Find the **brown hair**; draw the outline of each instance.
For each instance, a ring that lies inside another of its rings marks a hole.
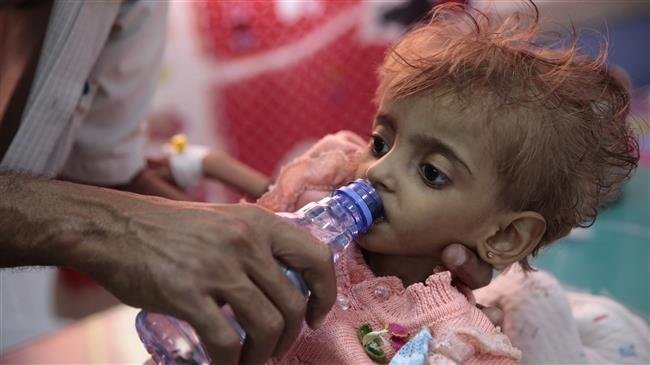
[[[377,100],[386,98],[395,100],[424,91],[434,91],[434,97],[443,93],[452,93],[461,101],[478,100],[488,116],[485,125],[490,128],[491,144],[502,186],[500,190],[503,207],[517,211],[530,210],[540,213],[546,220],[546,231],[540,243],[533,251],[533,257],[540,248],[568,234],[572,227],[586,227],[592,225],[597,215],[597,209],[616,193],[635,167],[639,158],[638,144],[628,129],[625,120],[629,110],[629,95],[623,81],[607,69],[605,46],[596,58],[586,57],[578,48],[576,31],[572,27],[568,41],[557,34],[542,34],[539,30],[539,11],[531,2],[525,11],[519,11],[497,22],[488,15],[458,4],[444,4],[435,8],[429,22],[407,33],[388,53],[379,71],[380,84],[377,91]],[[525,257],[520,263],[527,270],[532,269]]]

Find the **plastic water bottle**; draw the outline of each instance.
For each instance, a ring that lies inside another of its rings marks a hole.
[[[307,228],[311,234],[329,246],[333,253],[334,263],[338,260],[340,253],[360,234],[368,230],[374,220],[382,215],[383,209],[379,196],[373,187],[365,180],[357,180],[336,190],[330,196],[306,205],[294,213],[276,213],[294,223]],[[136,316],[136,327],[140,338],[156,363],[165,365],[172,364],[209,364],[210,360],[197,335],[188,323],[170,316],[142,311]],[[307,297],[309,293],[307,286],[299,274],[280,264],[286,275],[302,292]],[[231,309],[226,305],[221,308],[231,324],[238,332],[243,343],[246,333],[237,322]]]

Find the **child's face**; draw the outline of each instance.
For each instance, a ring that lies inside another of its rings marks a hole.
[[[373,126],[372,139],[356,174],[358,178],[368,178],[378,191],[383,201],[387,221],[375,225],[357,241],[367,251],[389,255],[439,257],[442,249],[450,243],[461,243],[472,248],[498,230],[497,220],[498,212],[497,205],[498,177],[495,171],[495,164],[488,149],[488,139],[484,125],[485,115],[471,107],[460,110],[451,97],[434,98],[427,93],[421,93],[398,101],[384,100],[380,106]]]

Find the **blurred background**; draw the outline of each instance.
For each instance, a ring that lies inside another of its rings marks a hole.
[[[147,123],[150,140],[148,155],[161,155],[161,147],[174,133],[185,133],[191,142],[227,152],[249,165],[271,176],[284,164],[325,134],[345,129],[368,135],[374,111],[372,100],[376,83],[375,71],[388,46],[405,28],[421,19],[435,2],[426,0],[382,1],[341,0],[337,1],[277,1],[177,1],[170,4],[167,48],[158,91]],[[600,215],[592,228],[577,230],[547,252],[542,252],[534,264],[555,274],[566,286],[577,290],[610,296],[647,319],[650,313],[650,136],[644,121],[650,120],[650,10],[647,2],[568,2],[538,1],[542,16],[564,27],[571,20],[581,29],[590,29],[584,35],[582,47],[597,50],[602,34],[609,39],[610,63],[626,71],[633,84],[633,110],[629,123],[639,132],[643,160],[618,202]],[[111,296],[79,275],[50,269],[0,270],[0,352],[9,351],[28,341],[52,332],[84,316],[115,304]],[[238,201],[240,197],[219,184],[206,182],[191,192],[198,199],[216,202]],[[473,2],[477,7],[495,7],[504,14],[514,9],[510,2]]]

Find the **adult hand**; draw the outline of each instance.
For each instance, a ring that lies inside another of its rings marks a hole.
[[[441,259],[445,267],[450,270],[455,278],[471,289],[477,289],[488,285],[492,279],[492,266],[482,260],[472,251],[460,244],[451,244],[446,247],[443,250]],[[502,326],[504,316],[502,311],[498,308],[494,307],[486,307],[478,304],[477,305],[495,326]]]
[[[331,252],[304,230],[286,222],[270,212],[249,204],[219,205],[196,203],[177,203],[161,199],[146,198],[145,203],[121,208],[125,216],[124,225],[115,237],[111,237],[114,244],[84,270],[126,304],[157,312],[167,313],[189,322],[197,332],[215,364],[262,363],[273,355],[281,355],[288,349],[299,333],[304,317],[311,327],[316,327],[328,312],[335,299],[336,287]],[[308,302],[280,270],[275,259],[300,272],[312,291]],[[223,316],[218,303],[229,303],[247,334],[245,342],[241,347],[239,336]]]
[[[298,334],[305,316],[308,324],[314,328],[323,319],[336,299],[336,285],[332,257],[329,249],[314,239],[308,232],[257,206],[245,204],[223,205],[175,201],[59,181],[52,181],[20,175],[0,175],[0,267],[37,266],[49,265],[73,268],[89,275],[127,304],[155,312],[170,314],[188,322],[195,328],[215,364],[262,363],[272,355],[280,355],[286,351]],[[301,273],[311,291],[308,302],[277,266],[276,258]],[[241,346],[239,336],[223,316],[217,303],[229,303],[247,334],[245,343]]]

